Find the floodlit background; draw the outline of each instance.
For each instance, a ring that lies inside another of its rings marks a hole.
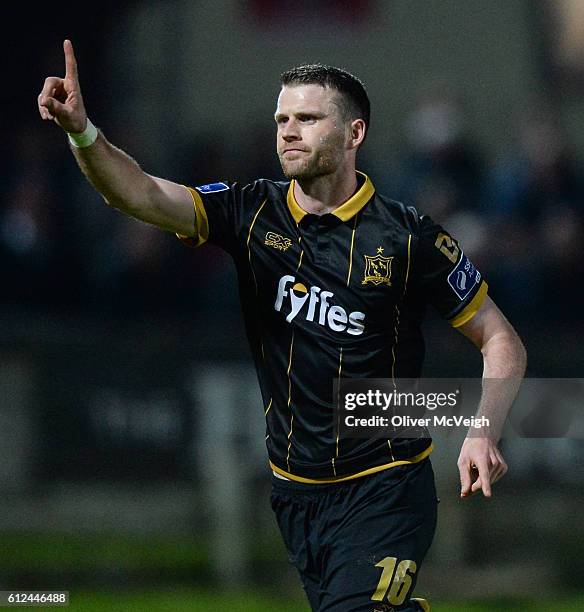
[[[317,61],[344,67],[364,80],[372,102],[371,131],[357,166],[370,175],[378,190],[429,213],[455,235],[491,285],[490,294],[516,326],[528,349],[531,377],[583,377],[584,365],[581,266],[584,237],[584,0],[300,0],[112,2],[13,4],[0,8],[2,71],[0,127],[0,482],[0,589],[68,589],[74,610],[307,610],[296,575],[290,568],[269,509],[269,475],[263,441],[262,408],[240,319],[233,268],[226,255],[209,245],[197,252],[185,248],[171,235],[129,219],[105,206],[78,171],[61,130],[39,119],[35,101],[46,75],[64,75],[63,37],[74,41],[87,113],[111,141],[136,158],[147,172],[192,185],[225,179],[282,178],[275,153],[273,118],[280,71],[301,63]],[[444,440],[433,454],[441,502],[439,530],[418,582],[418,592],[442,610],[573,610],[584,609],[583,444],[573,440],[522,440],[503,444],[511,468],[491,499],[458,500],[457,440]],[[481,376],[481,355],[445,323],[429,316],[426,376]]]

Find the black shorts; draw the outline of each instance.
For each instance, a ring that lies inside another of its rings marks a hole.
[[[364,612],[423,609],[410,600],[420,567],[434,536],[437,512],[437,500],[432,467],[429,458],[415,464],[399,466],[343,483],[318,485],[284,481],[273,476],[271,503],[292,564],[299,572],[313,612]]]

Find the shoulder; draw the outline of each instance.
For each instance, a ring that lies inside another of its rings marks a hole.
[[[242,186],[241,189],[242,193],[254,199],[264,198],[277,199],[286,199],[287,194],[290,183],[285,181],[276,181],[263,178],[259,178],[252,182]]]
[[[236,180],[226,179],[217,182],[196,186],[190,189],[204,199],[217,199],[215,198],[228,199],[232,198],[243,203],[249,203],[255,200],[268,198],[286,198],[290,182],[277,181],[261,178],[248,183],[241,182]]]
[[[414,206],[408,205],[376,192],[374,200],[374,204],[373,211],[378,214],[386,216],[403,229],[415,235],[419,234],[421,228],[425,221],[426,217],[420,214]]]

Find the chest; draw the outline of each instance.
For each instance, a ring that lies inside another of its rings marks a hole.
[[[404,229],[386,220],[359,214],[345,222],[332,215],[317,216],[309,215],[296,224],[291,216],[278,214],[273,210],[268,210],[256,218],[247,235],[244,251],[241,255],[250,273],[249,279],[255,286],[257,302],[266,316],[282,318],[289,322],[315,322],[336,333],[361,334],[363,329],[378,330],[391,325],[393,308],[404,297],[411,268],[412,236]]]

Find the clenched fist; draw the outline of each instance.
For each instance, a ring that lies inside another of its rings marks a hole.
[[[64,78],[51,76],[46,79],[42,90],[38,97],[38,104],[39,112],[43,120],[52,120],[68,133],[79,133],[85,130],[87,123],[87,116],[82,97],[78,78],[77,65],[71,40],[65,40],[63,45],[64,49],[66,69]]]

